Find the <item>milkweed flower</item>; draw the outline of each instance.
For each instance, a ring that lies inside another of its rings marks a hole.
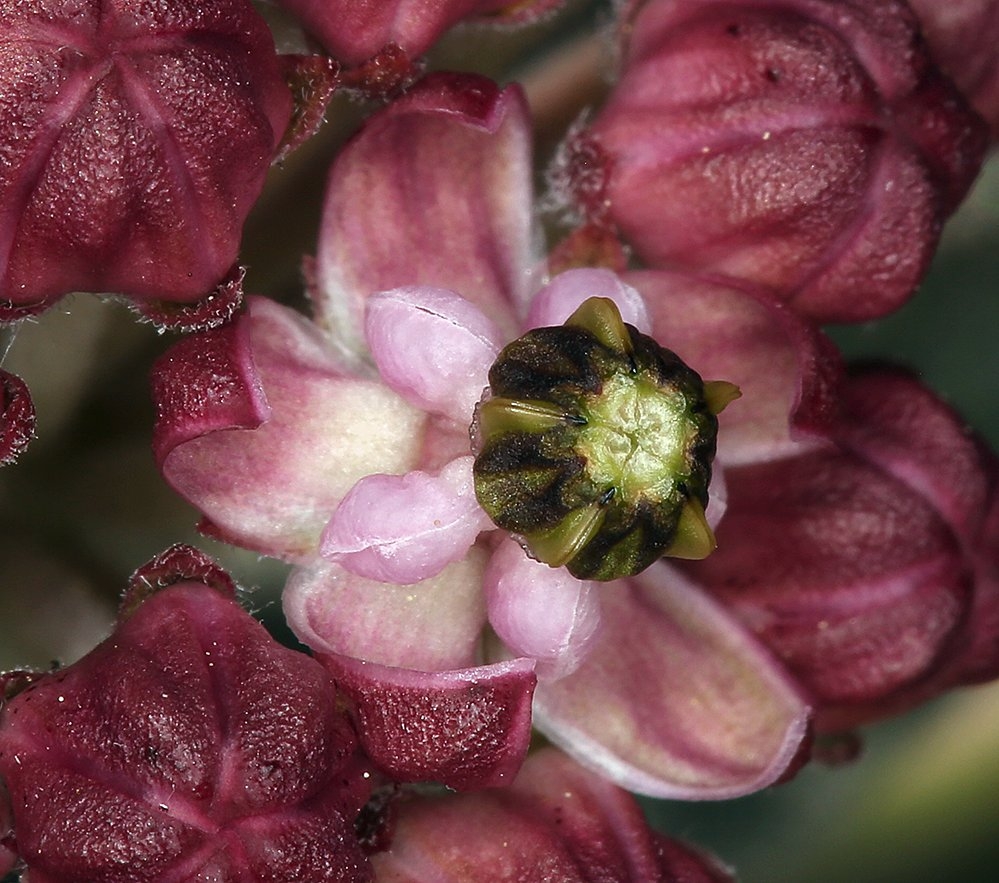
[[[0,322],[40,312],[69,292],[86,291],[123,295],[162,324],[208,324],[226,317],[237,303],[239,273],[234,269],[243,224],[293,119],[293,97],[287,80],[295,65],[278,59],[268,27],[247,0],[183,0],[169,4],[46,0],[38,3],[0,3],[0,141],[4,146],[0,181]]]
[[[629,787],[678,796],[722,796],[760,788],[786,772],[807,733],[808,707],[782,668],[720,607],[665,565],[655,565],[633,581],[596,585],[530,559],[488,521],[475,498],[468,431],[491,353],[525,327],[560,323],[591,295],[608,297],[637,326],[647,325],[643,298],[608,271],[586,269],[560,275],[536,294],[530,209],[529,129],[520,93],[475,78],[438,75],[372,118],[332,168],[323,233],[313,272],[315,322],[259,298],[232,325],[180,341],[153,370],[158,417],[154,449],[166,479],[206,514],[201,527],[216,536],[299,563],[284,592],[287,618],[352,697],[356,724],[367,753],[391,774],[399,762],[411,770],[420,752],[453,752],[455,784],[509,779],[524,749],[511,747],[480,768],[463,749],[480,743],[463,726],[476,721],[460,712],[462,697],[507,683],[494,698],[522,710],[536,672],[547,683],[586,663],[588,647],[602,630],[641,618],[656,634],[643,648],[642,678],[624,666],[611,673],[590,700],[618,709],[621,725],[608,731],[600,766]],[[823,340],[770,297],[672,275],[671,284],[689,297],[685,314],[663,325],[663,338],[692,365],[727,334],[725,373],[757,406],[724,419],[720,447],[777,451],[795,432],[821,426],[831,374]],[[449,733],[423,729],[422,708],[455,698],[455,728]],[[519,711],[500,715],[499,740],[525,736]],[[483,629],[488,621],[505,642],[506,650],[484,648]],[[570,719],[551,728],[570,735],[581,723]]]
[[[946,77],[930,61],[911,10],[901,0],[833,0],[706,2],[702,0],[652,0],[628,4],[621,26],[622,60],[620,79],[592,121],[568,137],[552,175],[556,191],[591,223],[615,229],[648,266],[715,272],[773,287],[802,314],[822,322],[860,321],[889,313],[908,299],[925,272],[937,244],[942,224],[965,195],[980,167],[987,141],[987,129]]]

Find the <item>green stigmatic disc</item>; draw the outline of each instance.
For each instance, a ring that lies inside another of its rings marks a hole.
[[[714,548],[714,538],[704,517],[718,424],[716,415],[739,391],[725,382],[706,383],[677,356],[622,320],[612,300],[591,297],[563,326],[533,329],[504,348],[489,372],[489,392],[477,408],[473,428],[475,490],[479,503],[497,525],[515,535],[534,558],[554,566],[565,565],[574,577],[608,581],[638,573],[665,555],[702,558]]]

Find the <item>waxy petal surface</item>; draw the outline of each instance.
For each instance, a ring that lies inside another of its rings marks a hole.
[[[539,684],[535,701],[535,725],[550,739],[582,763],[631,791],[674,799],[722,799],[750,793],[778,780],[794,763],[809,729],[810,708],[781,666],[719,606],[666,564],[655,564],[638,577],[612,584],[601,596],[602,624],[598,639],[581,667],[563,680]]]
[[[493,525],[476,500],[472,474],[473,457],[467,456],[451,461],[437,475],[415,471],[402,476],[378,474],[363,477],[341,501],[323,534],[320,551],[324,558],[336,562],[357,575],[394,584],[412,584],[436,575],[446,566],[463,558],[479,533]]]
[[[413,586],[401,586],[369,580],[321,560],[293,571],[281,595],[287,622],[300,640],[316,652],[336,654],[393,667],[433,671],[471,667],[477,662],[482,629],[487,620],[481,585],[486,564],[486,553],[474,547],[463,559],[445,568],[439,575]]]
[[[397,804],[394,831],[388,851],[375,854],[371,860],[380,883],[517,883],[528,880],[556,880],[560,883],[668,883],[723,883],[732,879],[714,860],[650,831],[633,797],[585,770],[557,751],[549,749],[531,755],[513,784],[506,789],[452,797],[414,797]]]
[[[40,679],[4,706],[0,727],[0,766],[13,807],[17,847],[33,878],[53,883],[87,880],[96,883],[256,879],[302,879],[348,883],[371,879],[353,830],[353,820],[370,790],[350,724],[338,709],[329,676],[315,660],[277,644],[235,601],[200,583],[180,583],[154,594],[106,641],[75,665]]]
[[[350,696],[356,729],[366,754],[389,775],[400,781],[438,781],[460,790],[502,785],[510,782],[524,760],[531,736],[531,697],[536,683],[531,660],[522,659],[459,670],[427,672],[389,667],[322,653],[318,657],[330,672],[338,689]]]
[[[600,622],[600,607],[597,587],[574,577],[564,568],[553,568],[528,557],[517,543],[508,539],[499,546],[492,556],[483,583],[490,625],[513,654],[536,659],[538,677],[544,680],[565,677],[580,665],[597,634]]]
[[[641,293],[652,316],[653,336],[680,356],[706,380],[725,380],[736,384],[743,394],[719,415],[718,456],[726,467],[784,456],[802,449],[813,438],[829,437],[838,413],[837,391],[842,372],[840,358],[831,341],[765,291],[749,286],[736,287],[707,277],[666,271],[640,271],[625,274],[623,278]]]
[[[120,293],[141,301],[193,302],[207,296],[223,280],[236,260],[243,222],[258,194],[291,116],[292,99],[266,23],[246,0],[180,0],[172,4],[43,1],[0,5],[0,142],[5,145],[0,177],[0,299],[8,303],[3,318],[36,312],[73,290]]]
[[[346,373],[317,329],[291,310],[261,298],[251,299],[249,313],[225,328],[186,338],[165,354],[154,368],[153,383],[158,412],[154,450],[167,482],[205,514],[204,530],[271,556],[299,560],[315,555],[323,528],[339,501],[360,478],[372,472],[405,472],[416,463],[424,418],[381,384]]]
[[[365,337],[382,380],[414,406],[448,417],[460,426],[467,426],[488,382],[488,371],[505,342],[498,328],[472,303],[451,291],[429,288],[400,288],[371,297],[366,304]]]
[[[469,75],[433,74],[372,118],[340,153],[329,175],[316,259],[313,298],[316,317],[346,354],[364,352],[363,319],[365,300],[372,294],[405,285],[430,286],[460,292],[512,336],[517,327],[513,315],[525,305],[530,288],[529,271],[533,263],[530,131],[524,99],[516,86],[501,91],[492,81]]]

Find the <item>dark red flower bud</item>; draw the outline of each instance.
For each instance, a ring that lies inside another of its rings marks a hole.
[[[364,759],[327,674],[315,660],[277,644],[225,591],[182,576],[197,571],[218,585],[218,572],[191,550],[173,550],[137,575],[136,581],[165,586],[142,602],[105,642],[71,667],[38,678],[4,706],[0,716],[0,766],[13,819],[11,843],[32,876],[49,883],[232,880],[364,881],[371,878],[352,825],[370,790]]]
[[[292,97],[267,27],[247,0],[178,0],[168,4],[128,0],[37,0],[31,3],[0,2],[0,206],[0,321],[37,313],[70,291],[118,293],[142,303],[162,301],[187,304],[204,299],[229,275],[237,256],[242,226],[292,117]]]
[[[822,321],[855,321],[885,314],[904,302],[921,278],[938,241],[941,224],[964,196],[979,168],[987,139],[987,128],[928,58],[913,14],[902,0],[817,0],[709,2],[650,0],[632,5],[626,24],[622,78],[590,126],[569,139],[553,178],[593,222],[615,225],[649,265],[712,271],[774,287],[801,312]]]
[[[797,456],[735,467],[727,471],[728,508],[717,532],[719,549],[710,559],[689,565],[689,573],[730,607],[784,662],[812,696],[820,730],[836,730],[902,710],[956,685],[995,677],[999,670],[999,540],[995,530],[997,461],[967,430],[955,414],[907,374],[878,370],[851,379],[844,391],[844,420],[835,434],[838,445],[813,447]]]
[[[34,406],[28,388],[20,378],[6,371],[0,370],[0,466],[8,465],[16,461],[34,435],[36,418]]]

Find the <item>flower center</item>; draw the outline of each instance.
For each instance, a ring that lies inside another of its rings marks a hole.
[[[674,354],[623,321],[611,300],[591,297],[560,327],[534,329],[504,348],[489,372],[490,389],[477,409],[473,426],[475,491],[480,504],[497,526],[512,532],[532,556],[554,566],[564,565],[579,578],[606,580],[636,574],[665,554],[690,558],[705,557],[714,547],[714,538],[704,516],[719,412],[739,391],[723,381],[706,384]]]

